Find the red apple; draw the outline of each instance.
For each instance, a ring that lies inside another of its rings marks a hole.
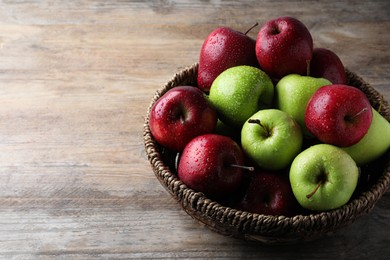
[[[370,126],[373,117],[370,102],[362,91],[352,86],[344,85],[329,85],[319,88],[310,99],[306,108],[305,117],[305,123],[308,130],[322,142],[342,147],[350,146],[359,142],[367,132]]]
[[[216,126],[217,116],[215,109],[211,106],[203,92],[198,88],[191,86],[177,86],[168,91],[156,101],[152,108],[150,113],[149,124],[152,135],[158,143],[171,150],[176,151],[182,151],[188,142],[195,137],[200,135],[213,132]]]
[[[200,52],[198,72],[197,80],[198,86],[201,89],[205,92],[208,92],[215,78],[226,69],[236,66],[242,65],[246,65],[258,67],[255,51],[255,47],[256,41],[247,35],[247,34],[251,28],[245,33],[239,32],[227,27],[219,27],[210,33],[203,44]]]
[[[312,59],[310,63],[310,76],[320,78],[326,78],[334,84],[347,84],[347,78],[344,66],[339,57],[332,51],[328,49],[322,48],[314,48],[313,53]]]
[[[290,216],[295,215],[300,207],[294,196],[288,177],[284,172],[262,171],[261,172],[257,171],[253,175],[249,183],[246,193],[243,198],[238,207],[239,209],[258,214],[273,215],[281,215]]]
[[[178,176],[182,182],[186,184],[190,188],[196,191],[202,192],[207,195],[214,198],[220,198],[228,195],[236,191],[240,186],[243,178],[244,168],[240,167],[244,162],[244,156],[240,147],[230,137],[214,134],[206,134],[195,138],[188,143],[183,152],[180,158],[178,169]]]
[[[256,53],[260,68],[264,70],[270,77],[279,79],[286,75],[296,73],[294,74],[306,75],[307,73],[308,64],[312,57],[313,47],[313,42],[311,34],[305,25],[300,21],[292,17],[284,16],[267,22],[261,27],[256,40]]]

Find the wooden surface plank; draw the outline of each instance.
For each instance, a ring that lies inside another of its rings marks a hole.
[[[201,226],[185,213],[180,208],[154,177],[143,147],[142,130],[146,110],[154,93],[179,70],[197,61],[201,44],[209,32],[221,24],[243,31],[257,21],[261,22],[283,15],[292,15],[303,21],[312,33],[315,46],[329,48],[335,51],[349,69],[357,73],[390,100],[389,79],[390,63],[390,5],[388,1],[128,1],[21,1],[0,1],[0,259],[46,259],[61,258],[70,259],[187,258],[271,258],[275,259],[308,258],[383,259],[389,255],[390,207],[389,192],[382,198],[371,214],[333,235],[310,243],[291,246],[266,247],[218,235]],[[254,30],[250,36],[257,37]]]

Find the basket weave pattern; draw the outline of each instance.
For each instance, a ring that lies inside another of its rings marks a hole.
[[[292,217],[261,215],[238,210],[224,206],[207,198],[204,194],[190,189],[178,179],[177,175],[171,171],[172,167],[171,163],[176,154],[171,154],[157,144],[150,132],[148,123],[150,111],[154,103],[168,90],[179,85],[196,85],[197,71],[198,66],[195,64],[174,75],[172,79],[156,92],[147,111],[144,127],[144,139],[145,149],[155,175],[160,182],[188,214],[209,228],[221,234],[258,242],[265,244],[275,244],[290,243],[315,239],[328,233],[332,233],[344,226],[349,225],[361,216],[370,212],[380,198],[390,188],[390,174],[389,151],[381,158],[383,166],[378,179],[371,187],[345,205],[335,210],[307,215],[299,215]],[[362,90],[366,95],[375,109],[390,122],[390,110],[388,102],[384,100],[383,96],[355,74],[346,69],[349,84]]]

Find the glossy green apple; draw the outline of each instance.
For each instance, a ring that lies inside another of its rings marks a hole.
[[[250,117],[244,124],[241,133],[241,145],[246,155],[261,167],[261,168],[273,170],[279,170],[288,167],[296,155],[301,151],[303,136],[300,128],[293,118],[283,111],[275,109],[265,109],[259,111]]]
[[[260,109],[271,107],[274,93],[274,86],[269,76],[259,69],[251,66],[237,66],[228,69],[221,73],[214,81],[210,89],[209,99],[217,110],[218,116],[225,124],[241,128],[244,122],[252,115]]]
[[[295,119],[300,126],[304,135],[307,136],[311,136],[305,125],[305,115],[306,107],[311,97],[317,89],[325,85],[329,85],[332,83],[328,80],[323,78],[316,78],[309,76],[303,76],[296,74],[291,74],[282,78],[277,84],[275,88],[275,107],[287,113]]]
[[[372,121],[367,133],[363,137],[359,142],[351,146],[341,148],[345,151],[353,158],[358,165],[363,165],[371,162],[378,158],[386,152],[390,147],[390,123],[374,109],[372,109],[373,113]]]
[[[319,144],[310,147],[300,153],[293,161],[290,168],[289,177],[293,192],[298,202],[306,209],[318,211],[325,211],[334,209],[342,206],[348,202],[356,188],[358,180],[359,172],[357,165],[350,155],[341,149],[335,146],[327,144]]]

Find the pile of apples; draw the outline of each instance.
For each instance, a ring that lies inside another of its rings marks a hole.
[[[348,85],[345,69],[339,57],[332,51],[322,48],[313,48],[313,39],[307,27],[294,17],[280,17],[264,23],[259,30],[256,40],[243,33],[224,27],[219,27],[210,33],[202,45],[198,68],[197,83],[193,86],[177,86],[169,90],[156,101],[151,110],[149,121],[150,130],[156,141],[166,149],[178,154],[176,168],[178,178],[190,188],[229,206],[259,214],[290,216],[307,211],[326,211],[341,207],[351,199],[361,177],[360,168],[374,161],[386,153],[390,146],[390,123],[373,108],[364,93],[358,88]]]

